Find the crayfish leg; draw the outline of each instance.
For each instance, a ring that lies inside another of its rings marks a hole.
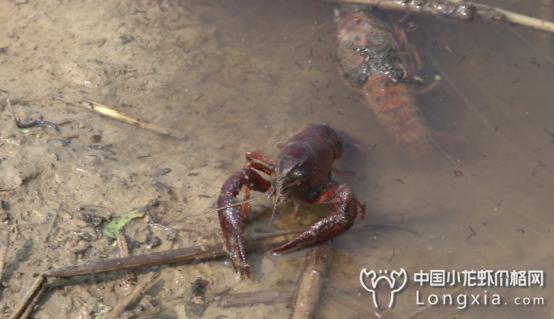
[[[257,152],[246,152],[245,157],[247,162],[247,166],[258,170],[268,175],[272,175],[274,173],[274,169],[275,165],[274,161],[262,154]]]
[[[274,171],[274,162],[263,154],[256,152],[246,152],[245,157],[247,162],[245,167],[257,170],[262,172],[268,175],[272,175]],[[247,218],[249,213],[250,203],[251,189],[247,185],[243,187],[243,201],[241,206],[242,214],[243,218]]]
[[[244,188],[243,186],[243,201],[241,205],[242,216],[245,220],[248,217],[250,205],[249,203],[251,195],[251,190],[249,187],[245,186]]]

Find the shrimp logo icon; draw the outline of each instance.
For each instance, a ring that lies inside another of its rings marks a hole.
[[[374,270],[369,271],[365,268],[361,270],[359,278],[361,286],[372,295],[372,300],[375,308],[380,309],[376,291],[379,284],[384,281],[390,289],[390,295],[388,305],[389,309],[393,307],[395,300],[395,295],[403,289],[407,283],[408,279],[408,276],[404,268],[400,268],[400,270],[394,270],[390,272],[387,270],[378,270],[377,274]]]

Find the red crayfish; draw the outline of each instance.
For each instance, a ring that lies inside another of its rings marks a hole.
[[[290,241],[273,249],[272,252],[280,252],[303,245],[327,240],[342,233],[350,228],[357,216],[364,217],[365,207],[356,197],[348,185],[336,183],[332,177],[333,162],[341,156],[343,148],[343,137],[329,126],[321,124],[311,124],[295,135],[281,147],[280,153],[275,161],[259,153],[251,152],[246,153],[246,165],[228,178],[223,185],[217,202],[219,219],[224,239],[224,247],[232,262],[234,269],[243,277],[248,277],[250,273],[244,245],[244,219],[248,213],[248,202],[240,204],[237,197],[241,190],[245,189],[247,199],[251,190],[270,194],[276,205],[290,199],[315,204],[325,204],[335,211],[332,214],[314,223],[306,230]]]
[[[338,24],[337,42],[339,62],[345,77],[353,86],[361,88],[363,95],[373,109],[375,115],[388,132],[401,144],[406,145],[419,144],[419,149],[430,149],[430,132],[416,106],[415,97],[411,83],[408,79],[409,67],[416,68],[420,62],[416,51],[410,48],[406,35],[400,28],[396,28],[385,19],[378,16],[379,12],[368,12],[368,7],[353,5],[343,5],[336,11]],[[409,59],[402,58],[403,51],[410,51],[413,55],[406,55],[414,61],[410,63]]]

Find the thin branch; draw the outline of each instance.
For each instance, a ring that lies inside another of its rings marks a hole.
[[[10,319],[21,319],[26,318],[32,313],[32,309],[41,294],[44,290],[44,286],[46,282],[46,276],[41,274],[35,280],[23,297],[22,300],[10,317]]]
[[[115,319],[120,318],[124,311],[132,304],[136,303],[146,292],[160,281],[160,278],[155,278],[159,275],[156,273],[150,273],[147,277],[140,281],[129,295],[119,302],[105,318],[106,319]]]
[[[100,260],[81,265],[58,268],[51,270],[44,275],[48,277],[69,277],[116,271],[135,269],[178,263],[191,262],[207,260],[223,257],[227,255],[223,248],[222,243],[209,246],[195,246],[152,253],[139,255],[134,255],[126,257]],[[280,245],[292,239],[298,233],[286,233],[247,240],[246,247],[248,251],[265,250],[271,247]]]
[[[8,247],[9,243],[9,232],[6,228],[6,232],[4,236],[0,241],[0,283],[2,280],[4,267],[6,263]]]
[[[259,291],[228,294],[221,298],[218,304],[221,308],[235,307],[250,306],[258,304],[265,304],[285,302],[289,303],[292,297],[293,297],[293,293],[292,289],[286,290],[278,290],[272,289],[270,290],[263,290]]]
[[[486,22],[504,21],[515,24],[551,33],[554,33],[554,22],[543,20],[514,12],[482,4],[474,2],[455,0],[425,0],[421,1],[405,0],[401,1],[395,0],[324,0],[330,2],[341,3],[364,4],[369,5],[388,10],[426,14],[436,16],[468,21],[475,20],[480,20]]]

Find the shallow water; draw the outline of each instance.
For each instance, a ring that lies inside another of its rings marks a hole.
[[[135,254],[217,241],[219,226],[213,206],[223,180],[242,165],[244,152],[256,149],[275,156],[276,146],[308,123],[325,122],[360,139],[368,154],[348,154],[338,167],[356,174],[337,177],[352,186],[367,208],[367,216],[350,231],[332,241],[333,257],[317,318],[453,318],[551,318],[553,294],[551,288],[488,289],[509,298],[517,296],[543,296],[546,306],[476,306],[462,311],[452,307],[420,307],[413,302],[418,287],[411,283],[398,296],[393,310],[377,312],[357,279],[361,269],[406,269],[410,275],[422,269],[495,269],[544,270],[547,275],[554,274],[552,192],[554,185],[554,111],[550,106],[554,98],[554,46],[552,36],[516,27],[409,17],[419,28],[409,34],[422,53],[425,78],[441,75],[439,88],[417,99],[431,130],[447,137],[432,154],[417,156],[394,142],[382,128],[359,92],[340,78],[336,63],[333,6],[319,1],[124,1],[110,4],[87,1],[0,2],[0,22],[4,31],[0,38],[2,76],[0,88],[10,96],[16,114],[23,119],[42,117],[55,122],[72,121],[62,127],[62,138],[47,130],[18,131],[5,104],[1,105],[0,147],[2,180],[0,198],[8,203],[10,221],[2,225],[2,234],[10,233],[0,311],[7,317],[32,279],[31,275],[53,267],[118,256],[120,251],[78,216],[84,209],[108,219],[158,198],[161,204],[150,217],[133,221],[125,232]],[[252,254],[253,280],[240,281],[226,262],[218,261],[161,268],[162,283],[150,291],[152,307],[176,318],[191,317],[191,284],[199,276],[209,281],[203,318],[289,318],[287,302],[224,308],[212,300],[217,294],[293,288],[301,271],[305,250],[284,255]],[[71,281],[69,285],[50,290],[39,302],[34,318],[93,318],[113,306],[133,289],[123,273]],[[164,127],[183,138],[178,141],[107,119],[56,99],[53,94],[74,102],[87,98]],[[304,225],[321,215],[309,209],[300,221],[284,208],[273,224],[260,217],[248,228],[248,237]],[[543,1],[487,1],[521,13],[538,15]],[[161,238],[162,246],[149,249],[145,243],[149,234]],[[453,292],[456,288],[423,288],[424,294]],[[267,201],[253,205],[256,211],[267,211]],[[171,227],[172,231],[148,225],[149,221]],[[94,134],[101,135],[101,141],[90,140]]]

